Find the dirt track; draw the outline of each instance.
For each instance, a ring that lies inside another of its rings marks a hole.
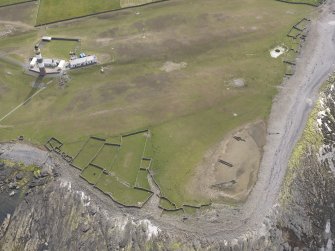
[[[306,43],[298,62],[295,75],[283,83],[280,93],[275,99],[270,116],[268,128],[269,133],[278,132],[280,135],[268,135],[263,158],[260,169],[258,181],[245,204],[234,208],[221,205],[213,205],[213,210],[209,210],[185,222],[178,217],[160,217],[160,212],[149,212],[137,210],[119,209],[106,197],[95,190],[91,191],[86,184],[80,180],[76,172],[64,164],[64,170],[69,176],[63,175],[64,179],[68,179],[76,185],[78,189],[82,189],[97,196],[97,202],[102,202],[110,211],[115,210],[123,211],[137,218],[149,217],[164,230],[179,230],[189,236],[202,237],[209,239],[229,240],[248,235],[262,234],[265,218],[269,215],[276,204],[281,185],[286,171],[288,161],[293,148],[305,126],[306,121],[317,95],[318,89],[330,73],[334,70],[335,62],[335,17],[332,13],[335,8],[335,3],[330,2],[323,7],[318,19],[312,22],[311,29]],[[25,160],[26,153],[16,156],[20,160]]]

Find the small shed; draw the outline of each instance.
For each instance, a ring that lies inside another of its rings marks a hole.
[[[50,42],[52,39],[52,37],[48,36],[43,36],[42,39],[42,41]]]

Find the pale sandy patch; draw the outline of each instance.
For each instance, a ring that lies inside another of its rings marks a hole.
[[[202,163],[198,166],[194,175],[186,186],[187,193],[199,195],[205,198],[209,198],[213,201],[218,202],[232,201],[237,202],[242,202],[246,200],[256,181],[262,155],[262,150],[265,143],[265,138],[266,130],[264,121],[260,121],[248,125],[235,132],[230,134],[216,146],[209,150],[204,158]],[[219,162],[218,160],[223,160],[233,165],[233,168]],[[239,137],[243,140],[239,141],[233,138],[233,136]]]
[[[168,61],[159,69],[166,72],[170,72],[183,69],[183,68],[187,67],[187,63],[185,62],[176,63],[169,61]]]

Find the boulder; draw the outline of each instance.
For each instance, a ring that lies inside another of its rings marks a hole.
[[[24,175],[22,173],[18,173],[16,176],[16,180],[20,181],[21,180],[23,179]]]
[[[11,182],[8,184],[8,188],[11,189],[17,189],[18,187],[16,183],[17,182]]]
[[[46,177],[50,175],[47,171],[42,171],[40,174],[41,177]]]

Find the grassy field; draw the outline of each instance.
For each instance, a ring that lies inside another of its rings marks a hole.
[[[105,144],[97,156],[93,161],[92,163],[101,167],[107,170],[108,171],[110,171],[113,166],[113,165],[117,158],[119,150],[119,147],[118,147],[111,145],[107,145]]]
[[[62,145],[62,143],[57,140],[53,138],[49,140],[46,145],[48,148],[49,149],[57,149],[55,148],[61,149]]]
[[[51,0],[41,0],[40,3],[36,24],[42,24],[77,17],[79,17],[96,13],[113,10],[116,10],[129,7],[137,6],[154,2],[158,1],[160,0],[101,0],[97,1],[85,0],[70,1],[66,0],[57,0],[59,1]]]
[[[205,6],[201,0],[186,0],[182,1],[169,1],[136,9],[126,10],[48,27],[47,31],[49,36],[68,36],[81,38],[81,47],[86,53],[95,53],[104,67],[104,73],[100,73],[100,65],[69,72],[72,81],[64,89],[55,84],[51,85],[23,107],[0,123],[0,141],[6,141],[21,135],[34,143],[44,144],[52,135],[64,142],[64,148],[75,154],[78,145],[82,144],[90,134],[106,138],[149,127],[152,133],[145,155],[153,158],[151,169],[162,190],[162,194],[178,206],[186,203],[197,204],[208,202],[207,198],[200,198],[196,191],[187,193],[184,186],[192,177],[195,167],[202,161],[204,154],[234,128],[259,119],[266,119],[270,111],[272,100],[286,70],[281,58],[273,59],[268,52],[277,45],[289,43],[286,37],[288,30],[311,11],[312,7],[265,0],[241,0],[235,1],[207,0]],[[0,116],[7,113],[35,91],[31,86],[35,79],[23,73],[22,68],[10,62],[0,62],[0,101]],[[137,176],[129,169],[139,168],[144,136],[125,151],[114,171],[133,185]],[[40,36],[35,30],[0,40],[0,51],[10,52],[9,57],[27,55]],[[169,72],[160,69],[168,61],[187,64],[186,68]],[[113,192],[125,186],[108,181],[106,177],[97,183]],[[241,89],[231,85],[232,79],[243,78],[247,85]],[[91,154],[89,150],[85,157],[74,160],[83,168],[87,165]],[[139,197],[146,198],[147,194],[140,193]],[[127,147],[127,139],[122,143]],[[53,51],[62,50],[54,47]]]
[[[77,140],[79,141],[70,142],[66,142],[65,145],[62,146],[62,151],[67,152],[65,153],[73,158],[77,155],[79,151],[85,142],[85,140]]]
[[[43,48],[41,50],[42,55],[46,58],[63,59],[68,60],[70,57],[69,53],[77,51],[77,54],[81,53],[80,48],[80,44],[79,42],[67,41],[61,41],[53,40],[55,41],[48,42],[43,44]]]
[[[95,185],[98,180],[99,179],[101,174],[102,174],[102,170],[99,168],[93,165],[89,165],[82,171],[81,176],[83,178],[89,183],[93,185]]]
[[[145,133],[138,134],[126,137],[123,137],[122,142],[122,146],[118,154],[117,160],[111,170],[115,174],[133,186],[134,186],[138,172],[140,168],[141,160],[147,138],[146,139]]]
[[[5,5],[19,3],[23,2],[27,2],[27,0],[0,0],[0,6],[4,6]]]
[[[107,194],[108,194],[115,200],[127,206],[138,206],[140,207],[151,195],[151,193],[140,190],[133,189],[123,185],[117,181],[114,177],[109,176],[105,174],[102,174],[101,177],[96,185],[96,186]]]
[[[73,166],[74,165],[80,169],[82,170],[86,167],[88,166],[98,153],[101,148],[103,147],[104,141],[97,140],[92,138],[90,138],[84,145],[82,149],[79,153],[75,158],[73,162]]]
[[[160,198],[159,206],[164,209],[167,210],[176,210],[176,206],[174,205],[168,200],[164,198]]]
[[[140,133],[136,133],[132,135],[122,136],[121,145],[111,145],[116,143],[116,138],[111,138],[103,140],[98,140],[94,138],[90,138],[84,143],[82,147],[77,148],[77,152],[79,152],[73,162],[74,166],[78,167],[82,171],[80,176],[89,183],[96,186],[105,193],[110,195],[113,199],[119,203],[131,206],[141,206],[149,197],[153,193],[149,192],[151,189],[147,178],[149,165],[147,162],[145,170],[140,170],[141,161],[150,133],[146,131]],[[55,141],[48,141],[51,147],[55,146]],[[66,152],[69,148],[66,147],[61,150]],[[143,189],[147,191],[139,190]]]
[[[1,21],[12,22],[19,22],[24,24],[25,25],[30,25],[32,30],[35,24],[38,7],[38,2],[36,1],[35,1],[27,3],[9,6],[0,8],[0,19]],[[17,31],[20,29],[17,29],[16,33],[20,33]]]
[[[148,190],[151,190],[151,188],[149,184],[147,176],[148,174],[148,172],[144,170],[139,170],[137,176],[135,186],[141,188]]]
[[[151,160],[147,160],[143,159],[145,160],[142,159],[140,168],[143,170],[148,170],[149,169],[151,164]]]
[[[108,10],[119,9],[120,7],[120,0],[98,0],[100,1],[82,0],[75,1],[61,0],[56,1],[54,0],[41,0],[40,3],[39,10],[36,23],[41,24],[61,20],[70,18],[75,17],[82,16]]]

